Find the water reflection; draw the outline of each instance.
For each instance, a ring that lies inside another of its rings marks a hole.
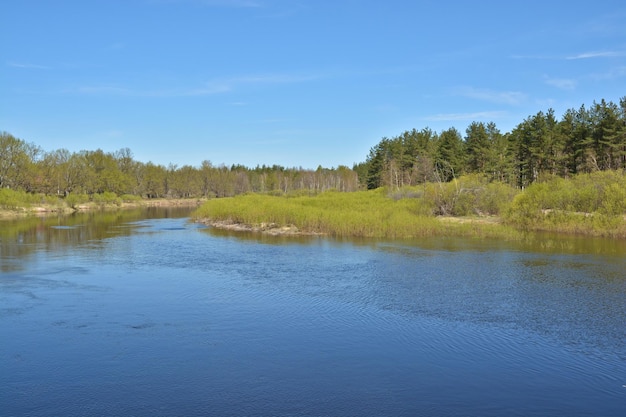
[[[441,238],[410,240],[339,239],[232,233],[191,224],[184,217],[188,213],[120,212],[55,219],[27,219],[12,229],[1,229],[3,271],[0,275],[0,332],[4,337],[0,353],[7,372],[0,372],[0,400],[7,415],[468,415],[498,416],[511,414],[545,416],[593,415],[624,416],[622,379],[626,369],[624,326],[626,307],[625,257],[614,241],[588,243],[588,239],[565,238],[562,245],[539,235],[523,242]],[[9,255],[10,245],[23,247]],[[599,255],[593,252],[605,245],[607,250]],[[7,261],[18,266],[5,268]]]
[[[185,207],[150,207],[129,210],[80,212],[65,216],[32,217],[0,221],[0,272],[9,272],[22,270],[29,257],[38,251],[54,251],[70,250],[74,247],[95,243],[91,246],[96,248],[103,239],[131,235],[137,227],[141,227],[141,223],[132,223],[157,218],[180,218],[188,216],[192,209]]]
[[[392,252],[403,252],[408,253],[418,248],[422,250],[448,251],[452,252],[465,251],[483,252],[502,251],[513,251],[539,253],[550,255],[566,254],[570,255],[593,254],[615,258],[626,257],[626,240],[538,232],[527,234],[520,240],[442,237],[431,237],[397,240],[387,240],[375,238],[339,238],[320,236],[269,235],[256,232],[246,232],[207,228],[205,232],[217,237],[227,237],[248,242],[278,245],[295,243],[306,244],[322,239],[329,242],[344,243]]]

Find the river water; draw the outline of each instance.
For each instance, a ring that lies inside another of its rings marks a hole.
[[[190,222],[186,210],[153,209],[0,222],[0,416],[486,416],[626,416],[626,242],[535,235],[522,242],[470,239],[425,239],[413,241],[339,240],[321,237],[275,237],[219,231]]]

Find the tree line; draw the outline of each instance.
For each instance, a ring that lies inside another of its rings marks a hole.
[[[94,195],[114,192],[117,196],[132,195],[147,198],[200,198],[225,197],[250,192],[288,192],[296,190],[319,192],[331,189],[350,191],[358,190],[358,180],[355,172],[348,167],[307,169],[297,168],[288,168],[278,165],[250,168],[240,165],[227,166],[223,165],[216,166],[206,159],[197,167],[189,165],[178,166],[171,164],[166,167],[152,162],[145,163],[135,160],[129,147],[113,152],[105,152],[101,150],[73,152],[63,149],[45,151],[36,145],[17,138],[3,131],[0,135],[0,188],[7,188],[33,193],[66,197],[72,194]]]
[[[465,174],[482,174],[491,181],[499,181],[522,189],[544,178],[557,176],[565,178],[580,173],[626,169],[626,96],[617,104],[602,100],[589,108],[569,109],[558,121],[552,109],[526,118],[510,132],[502,133],[494,123],[473,122],[466,128],[464,137],[455,127],[437,133],[428,128],[410,130],[392,138],[384,138],[370,150],[365,161],[349,167],[307,169],[282,167],[278,165],[249,168],[242,165],[214,165],[206,159],[199,166],[145,163],[135,160],[129,147],[108,153],[102,150],[73,152],[63,149],[48,151],[5,132],[0,132],[0,188],[65,197],[74,194],[91,196],[107,193],[138,196],[145,198],[195,198],[226,197],[250,192],[269,193],[276,192],[285,193],[300,190],[315,193],[331,189],[342,191],[355,191],[359,189],[373,189],[383,186],[399,188],[428,182],[446,182]]]
[[[569,109],[558,121],[552,109],[538,113],[525,119],[510,132],[502,133],[494,123],[473,122],[466,128],[464,137],[455,127],[437,133],[429,129],[405,131],[401,135],[391,138],[384,138],[371,149],[365,161],[353,167],[363,185],[370,189],[382,186],[400,187],[428,182],[444,182],[464,174],[482,174],[493,180],[507,183],[522,188],[547,177],[554,176],[566,178],[576,174],[608,170],[626,170],[626,97],[622,97],[618,104],[603,100],[596,102],[588,109],[583,105],[578,109]]]

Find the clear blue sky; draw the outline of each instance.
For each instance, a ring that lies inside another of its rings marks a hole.
[[[565,110],[604,99],[616,102],[626,94],[626,1],[566,1],[258,0],[13,0],[0,4],[0,129],[49,151],[66,147],[69,151],[130,148],[136,161],[199,166],[201,162],[279,165],[304,168],[333,167],[364,161],[370,148],[384,136],[393,137],[409,129],[429,127],[437,132],[454,126],[463,133],[471,121],[493,121],[505,133],[529,116],[553,107],[559,119]]]

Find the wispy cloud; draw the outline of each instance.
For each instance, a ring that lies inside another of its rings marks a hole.
[[[245,8],[256,8],[263,7],[263,3],[257,0],[150,0],[151,3],[160,4],[192,4],[204,6],[215,7]]]
[[[93,95],[109,95],[143,97],[178,97],[207,96],[226,93],[248,87],[283,84],[293,84],[313,81],[326,77],[322,74],[295,74],[279,73],[277,74],[253,75],[225,78],[217,78],[202,84],[195,87],[142,89],[123,86],[113,84],[93,85],[86,85],[64,89],[62,93]]]
[[[243,8],[255,8],[263,6],[261,2],[252,0],[196,0],[200,3],[210,6],[228,7]]]
[[[564,57],[545,55],[538,55],[518,54],[514,54],[510,56],[511,59],[522,60],[554,60],[561,59]]]
[[[52,68],[48,66],[29,63],[17,62],[13,61],[9,61],[8,63],[7,61],[7,66],[15,68],[30,69],[43,69],[45,70],[50,69]]]
[[[234,91],[249,86],[275,85],[280,84],[294,84],[313,81],[325,77],[321,74],[298,74],[278,73],[276,74],[253,75],[225,78],[217,78],[209,81],[199,88],[179,92],[178,95],[210,95]]]
[[[482,112],[458,113],[443,113],[427,116],[422,118],[423,120],[428,121],[436,122],[447,121],[455,121],[478,120],[493,120],[498,119],[504,117],[507,113],[504,111],[486,111]]]
[[[557,88],[563,90],[574,90],[577,85],[577,81],[572,79],[556,78],[552,78],[544,75],[544,82],[549,85]]]
[[[127,88],[117,86],[109,85],[89,85],[85,86],[81,86],[64,90],[64,92],[69,93],[73,93],[91,95],[136,95],[134,91]]]
[[[594,80],[610,80],[618,78],[626,77],[626,66],[619,66],[608,69],[606,72],[600,73],[595,73],[590,75],[590,78]]]
[[[456,89],[455,94],[466,97],[500,104],[517,105],[521,104],[527,98],[526,94],[515,91],[497,91],[486,89],[479,89],[471,87],[463,87]]]
[[[610,51],[592,51],[579,53],[568,55],[533,55],[515,54],[510,56],[511,59],[524,60],[577,60],[601,58],[621,57],[626,56],[626,51],[616,50]]]
[[[625,56],[626,54],[624,51],[596,51],[592,52],[586,52],[568,56],[564,59],[571,60],[590,59],[595,58],[599,58],[616,57]]]

